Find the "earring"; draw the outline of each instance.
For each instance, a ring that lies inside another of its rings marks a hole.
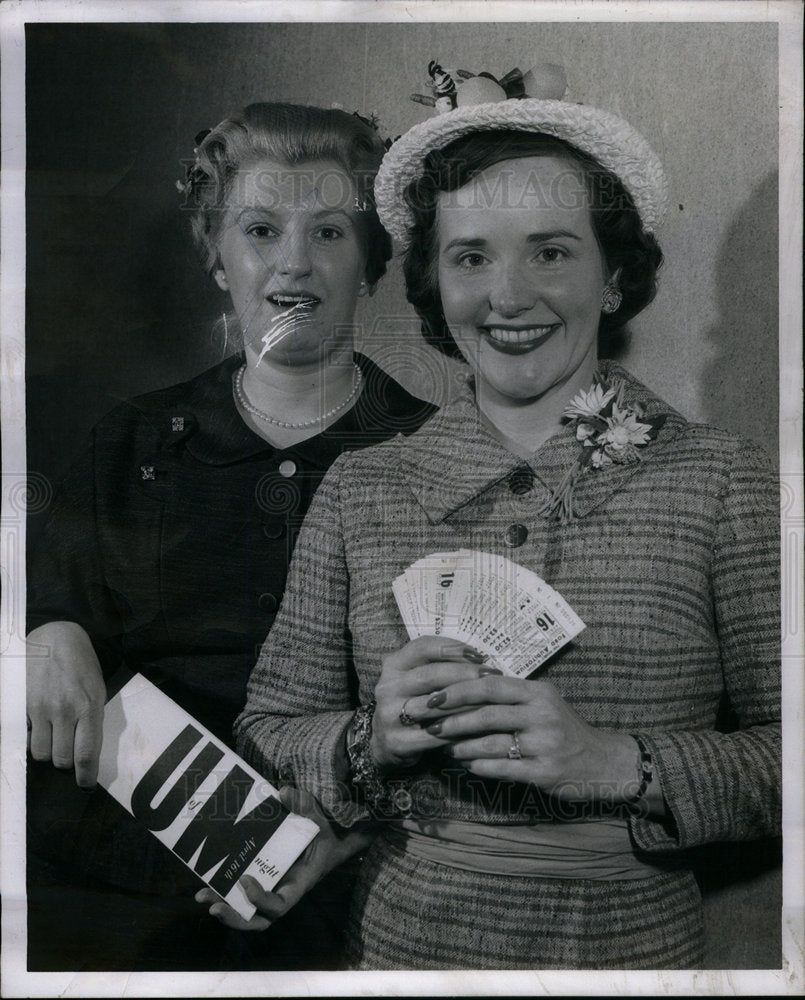
[[[224,340],[225,350],[228,346],[228,329],[227,316],[225,310],[222,314],[222,317],[224,329]]]
[[[601,309],[604,314],[613,314],[619,309],[622,301],[622,294],[618,289],[614,282],[608,282],[605,286],[602,293],[602,302]]]

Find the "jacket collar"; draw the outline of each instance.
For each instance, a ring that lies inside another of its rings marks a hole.
[[[264,451],[274,451],[267,442],[248,428],[238,413],[234,403],[232,385],[232,375],[243,362],[242,355],[235,355],[226,359],[219,365],[189,382],[184,399],[187,433],[183,442],[188,452],[201,462],[212,465],[224,465],[242,460]]]
[[[516,469],[528,465],[538,481],[542,493],[536,497],[540,505],[547,500],[578,457],[582,446],[569,426],[564,427],[541,446],[527,462],[507,449],[485,427],[475,403],[472,378],[467,377],[456,397],[415,434],[401,443],[401,471],[415,497],[432,523],[440,522],[510,475]],[[615,465],[586,473],[575,486],[574,507],[577,518],[586,515],[624,485],[646,461],[651,461],[686,425],[685,419],[614,362],[602,361],[598,367],[602,375],[620,377],[625,385],[625,400],[628,405],[643,404],[647,416],[666,415],[666,421],[656,438],[640,449],[641,461],[628,465]]]

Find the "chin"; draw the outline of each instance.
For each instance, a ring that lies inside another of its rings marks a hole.
[[[526,403],[534,400],[542,396],[549,387],[533,383],[529,385],[513,387],[507,386],[496,386],[495,388],[500,395],[517,403]]]
[[[483,380],[498,394],[502,397],[510,399],[514,403],[526,403],[537,399],[542,396],[564,380],[564,373],[555,377],[549,372],[543,370],[531,376],[526,372],[520,372],[512,377],[505,377],[499,372],[492,373],[488,376],[481,373]]]
[[[320,336],[306,336],[292,333],[277,343],[265,355],[276,361],[300,360],[311,361],[317,361],[325,350],[327,343],[326,339]]]
[[[290,350],[274,353],[273,351],[268,355],[274,363],[284,365],[304,366],[311,365],[318,365],[323,355],[319,350]]]

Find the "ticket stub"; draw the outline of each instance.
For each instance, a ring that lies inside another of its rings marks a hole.
[[[456,560],[456,553],[435,553],[414,563],[400,576],[393,581],[392,588],[410,637],[415,638],[421,635],[444,635],[446,629],[455,629],[458,623],[456,608],[460,605],[454,598],[456,592],[471,589],[472,567]]]
[[[453,552],[435,553],[417,561],[393,582],[393,591],[410,638],[425,635],[442,635],[468,643],[489,656],[489,662],[505,673],[520,677],[528,676],[584,629],[585,624],[559,593],[536,574],[504,557],[491,553],[464,549]]]

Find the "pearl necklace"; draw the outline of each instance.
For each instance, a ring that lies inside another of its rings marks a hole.
[[[325,421],[329,418],[347,407],[357,395],[362,384],[363,375],[359,366],[354,364],[355,374],[353,388],[347,397],[336,406],[324,413],[312,419],[301,422],[290,422],[278,420],[255,406],[247,400],[243,387],[243,377],[246,370],[245,364],[235,372],[233,379],[233,387],[236,399],[245,411],[265,422],[284,429],[300,429],[309,427]]]

